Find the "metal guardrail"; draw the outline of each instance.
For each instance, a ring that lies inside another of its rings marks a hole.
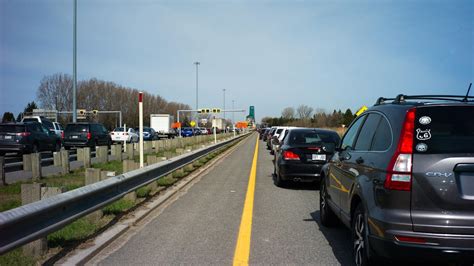
[[[244,134],[228,140],[155,164],[119,175],[105,180],[39,201],[0,213],[0,254],[3,254],[15,248],[45,236],[60,229],[66,225],[115,201],[143,186],[155,181],[168,174],[194,161],[199,159],[224,146],[240,139],[250,134]]]

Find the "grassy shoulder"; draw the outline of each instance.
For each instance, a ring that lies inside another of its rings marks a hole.
[[[109,222],[128,213],[132,209],[143,202],[156,192],[164,188],[172,186],[180,179],[188,175],[200,167],[204,165],[229,148],[236,144],[235,143],[221,148],[184,167],[179,169],[172,173],[162,177],[155,181],[153,185],[144,186],[136,190],[136,200],[130,200],[125,197],[110,204],[102,209],[103,216],[99,221],[93,222],[85,217],[78,220],[47,236],[48,247],[58,249],[77,244],[92,237],[92,236],[105,228]],[[84,186],[84,169],[80,169],[66,175],[46,177],[40,181],[48,186],[64,187],[69,190]],[[17,207],[21,205],[21,184],[30,182],[23,182],[14,184],[4,187],[0,187],[0,207],[5,209]],[[20,248],[0,256],[0,265],[32,265],[38,263],[38,261],[24,256]],[[117,174],[122,174],[122,162],[110,162],[103,164],[94,164],[93,168],[99,168],[106,171],[113,171]],[[11,202],[9,206],[6,202]]]

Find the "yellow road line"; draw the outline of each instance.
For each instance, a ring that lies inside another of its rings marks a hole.
[[[233,266],[241,265],[248,265],[249,261],[250,249],[251,238],[253,209],[254,201],[254,197],[256,178],[259,139],[257,138],[252,165],[250,173],[247,191],[242,215],[237,243],[234,255]]]

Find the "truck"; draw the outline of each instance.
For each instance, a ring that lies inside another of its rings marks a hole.
[[[176,132],[172,127],[172,123],[174,122],[174,118],[172,115],[166,114],[151,114],[150,117],[150,127],[154,129],[156,132],[159,138],[172,138],[176,137]]]
[[[216,127],[218,132],[220,132],[224,130],[225,130],[225,126],[224,119],[220,118],[217,118],[212,120],[212,126],[213,128]]]

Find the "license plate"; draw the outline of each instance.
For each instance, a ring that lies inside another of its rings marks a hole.
[[[75,139],[79,138],[77,137],[79,136],[73,136],[70,138]]]
[[[3,137],[5,138],[3,139],[12,139],[12,136],[7,135]]]
[[[325,161],[326,159],[326,155],[324,154],[312,154],[312,160],[315,161]]]

